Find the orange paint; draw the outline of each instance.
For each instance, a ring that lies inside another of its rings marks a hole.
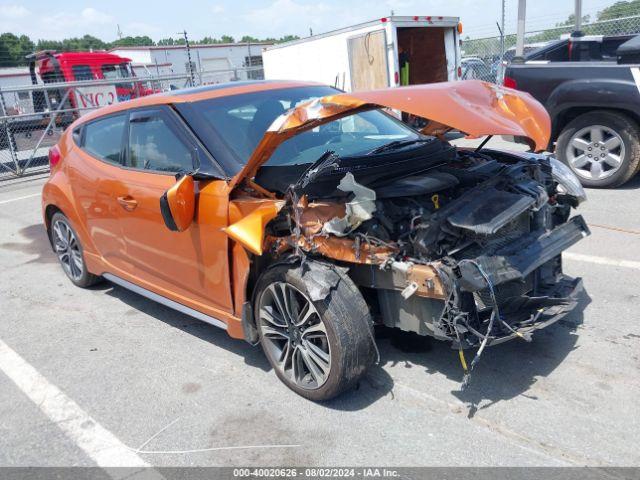
[[[538,150],[547,146],[550,127],[549,118],[542,106],[527,94],[477,81],[452,82],[328,96],[299,106],[276,120],[260,142],[242,171],[231,180],[195,180],[185,176],[177,183],[172,174],[126,168],[99,160],[77,147],[70,133],[76,125],[101,116],[138,107],[189,102],[217,97],[275,89],[315,85],[307,82],[275,82],[235,86],[224,89],[148,96],[102,108],[80,118],[63,135],[58,145],[63,160],[55,167],[43,189],[42,204],[43,212],[53,205],[66,215],[81,241],[88,270],[97,275],[110,273],[169,299],[226,322],[229,336],[243,338],[241,317],[251,262],[250,254],[261,255],[269,245],[279,252],[297,247],[338,261],[379,265],[397,252],[391,247],[374,247],[363,242],[358,247],[352,239],[318,235],[324,221],[344,214],[344,205],[330,202],[310,204],[300,201],[302,236],[298,239],[288,237],[281,239],[265,238],[265,227],[284,206],[284,202],[250,181],[244,184],[253,191],[233,190],[239,182],[250,179],[281,143],[296,134],[355,112],[385,107],[404,111],[437,122],[442,129],[455,128],[471,135],[505,134],[529,138]],[[422,285],[419,294],[438,296],[443,292],[437,284],[428,286],[437,276],[435,270],[416,267],[411,276]],[[172,206],[172,214],[180,232],[173,232],[165,227],[158,200],[166,192]]]

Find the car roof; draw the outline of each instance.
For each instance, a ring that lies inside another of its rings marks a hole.
[[[76,123],[84,123],[89,120],[111,114],[136,108],[179,103],[188,103],[215,98],[264,91],[309,86],[318,86],[322,84],[316,82],[277,80],[258,80],[254,81],[242,81],[223,83],[190,88],[160,93],[142,97],[100,108],[82,116]]]

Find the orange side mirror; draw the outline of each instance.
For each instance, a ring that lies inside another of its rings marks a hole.
[[[183,232],[190,226],[194,219],[195,213],[195,191],[194,180],[192,176],[186,175],[180,178],[176,183],[164,193],[160,199],[160,208],[166,227],[172,231]]]

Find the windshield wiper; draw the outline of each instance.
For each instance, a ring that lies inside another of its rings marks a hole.
[[[327,151],[322,155],[313,163],[308,167],[293,186],[294,190],[297,190],[301,188],[305,188],[310,182],[318,176],[329,170],[333,170],[339,166],[340,157],[333,151]]]
[[[366,153],[365,155],[372,155],[380,153],[405,147],[416,143],[420,143],[429,141],[429,139],[419,138],[420,139],[402,140],[395,140],[380,146]]]

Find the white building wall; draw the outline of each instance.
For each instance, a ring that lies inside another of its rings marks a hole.
[[[208,83],[216,83],[238,79],[247,79],[247,73],[241,70],[246,66],[246,57],[253,56],[260,56],[265,45],[259,44],[231,44],[227,45],[193,45],[190,50],[196,76],[202,76],[202,81]],[[186,47],[176,48],[172,46],[167,48],[159,47],[124,48],[113,50],[113,53],[130,58],[136,66],[136,72],[143,64],[152,71],[155,64],[163,65],[163,73],[176,74],[188,74],[187,66],[188,58]],[[207,73],[213,71],[221,72],[215,74]]]

